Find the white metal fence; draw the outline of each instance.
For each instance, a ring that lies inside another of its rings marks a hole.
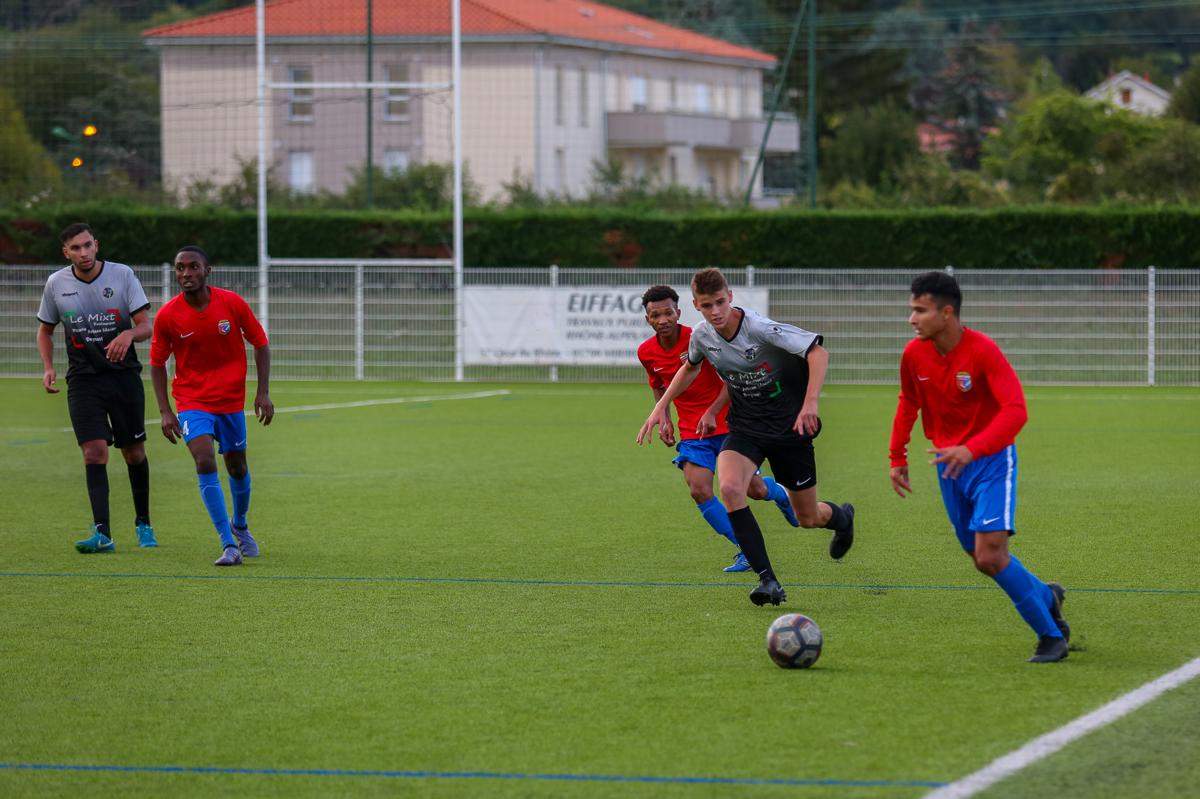
[[[964,293],[963,321],[995,337],[1027,384],[1200,385],[1200,270],[957,270]],[[279,378],[326,379],[452,380],[455,373],[456,312],[453,270],[447,266],[362,266],[272,267],[265,296],[269,298],[274,374]],[[769,316],[824,334],[832,355],[830,381],[844,383],[894,383],[899,354],[911,334],[906,322],[910,270],[825,269],[821,270],[753,269],[727,270],[735,291],[748,285],[769,290]],[[4,266],[0,272],[0,375],[40,375],[34,339],[36,310],[50,266]],[[469,268],[463,275],[467,290],[517,286],[642,289],[657,282],[686,287],[693,269]],[[630,365],[466,365],[465,378],[478,380],[640,381],[642,373],[631,353]],[[258,267],[215,267],[212,284],[236,290],[261,311]],[[164,265],[135,268],[156,307],[176,290],[171,270]],[[514,326],[539,321],[514,319]]]

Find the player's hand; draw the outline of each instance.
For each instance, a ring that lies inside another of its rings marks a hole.
[[[701,417],[697,425],[696,434],[702,438],[707,437],[713,433],[717,427],[716,414],[706,411]]]
[[[661,410],[656,406],[644,423],[640,429],[636,439],[637,445],[643,445],[649,438],[655,427],[666,428],[672,427],[672,423],[669,416],[665,410]]]
[[[903,499],[907,493],[912,493],[908,470],[908,466],[891,467],[890,473],[890,477],[893,490]]]
[[[926,451],[936,456],[929,462],[933,464],[946,464],[942,474],[946,479],[956,479],[962,472],[964,468],[974,460],[974,456],[966,446],[960,445],[952,447],[932,448]]]
[[[166,411],[161,414],[161,426],[164,437],[172,444],[176,444],[183,436],[176,414],[170,411]]]
[[[255,396],[254,406],[255,414],[261,424],[265,426],[270,424],[275,413],[275,408],[273,403],[267,393],[260,393]]]
[[[126,330],[121,333],[110,342],[106,348],[106,355],[111,362],[118,363],[124,359],[133,342],[133,334],[131,330]]]
[[[56,372],[54,368],[50,368],[45,370],[43,377],[43,386],[46,392],[51,394],[60,392],[56,385]]]
[[[668,413],[665,424],[660,424],[659,431],[659,438],[665,445],[671,447],[675,446],[676,442],[675,430],[674,425]]]
[[[818,413],[818,401],[815,399],[805,401],[797,418],[793,429],[800,435],[814,436],[819,432],[821,425]]]

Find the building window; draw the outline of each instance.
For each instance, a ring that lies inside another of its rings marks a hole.
[[[389,88],[386,93],[384,114],[385,120],[406,122],[410,120],[410,111],[409,107],[410,95],[408,88]],[[410,82],[408,65],[401,63],[385,65],[386,81],[390,83],[406,83]]]
[[[555,148],[555,178],[557,191],[562,194],[566,194],[567,182],[565,152],[563,148]]]
[[[678,81],[675,77],[669,78],[669,106],[670,110],[678,110],[679,106]]]
[[[313,90],[308,88],[291,88],[289,99],[289,120],[305,122],[312,121],[314,117]],[[293,66],[288,69],[289,83],[313,83],[313,72],[310,66]]]
[[[409,155],[406,150],[389,148],[384,150],[383,168],[385,173],[394,174],[402,173],[408,169],[409,165]]]
[[[711,107],[711,91],[709,85],[704,83],[698,83],[695,87],[695,112],[705,114],[710,113]]]
[[[750,80],[747,72],[742,72],[740,80],[740,116],[744,118],[751,117],[750,98],[751,93],[750,84]]]
[[[314,177],[314,166],[313,153],[309,151],[294,151],[289,153],[288,160],[288,184],[291,190],[297,193],[305,194],[313,192],[315,182]]]
[[[733,85],[727,85],[725,88],[727,99],[726,106],[728,110],[728,116],[737,118],[738,114],[737,109],[736,90]]]
[[[1121,105],[1130,105],[1132,98],[1132,92],[1130,88],[1121,88]]]
[[[726,112],[725,99],[726,101],[726,94],[723,86],[717,86],[713,98],[715,105],[715,113],[720,116],[724,116]]]
[[[581,67],[579,71],[579,126],[584,127],[589,127],[589,104],[588,75],[586,67]]]
[[[669,182],[672,184],[678,184],[678,164],[676,155],[673,154],[669,156]]]
[[[648,107],[648,83],[646,78],[642,76],[634,76],[630,78],[629,86],[630,94],[630,103],[633,111],[646,111]]]
[[[560,126],[564,124],[564,81],[563,68],[560,66],[556,66],[554,76],[554,105],[555,123]]]

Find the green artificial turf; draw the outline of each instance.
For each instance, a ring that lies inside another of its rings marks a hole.
[[[841,564],[827,558],[828,532],[790,529],[771,503],[753,503],[790,601],[780,609],[752,607],[747,575],[722,575],[733,548],[707,530],[662,444],[640,449],[632,442],[651,400],[644,386],[277,383],[272,394],[278,408],[508,390],[496,396],[281,413],[270,428],[250,430],[251,523],[264,555],[238,569],[215,569],[219,546],[199,500],[190,456],[149,427],[153,517],[161,548],[136,548],[127,480],[119,456],[109,465],[117,553],[82,557],[70,547],[89,522],[82,467],[61,396],[45,396],[37,380],[0,381],[0,486],[0,660],[0,795],[253,795],[914,797],[961,776],[1200,654],[1200,585],[1194,570],[1200,457],[1200,390],[1029,388],[1030,422],[1018,441],[1020,477],[1015,551],[1038,576],[1063,582],[1077,650],[1061,665],[1029,666],[1034,639],[1001,591],[974,571],[949,529],[931,470],[914,457],[914,495],[901,501],[888,486],[886,453],[895,389],[831,385],[820,405],[825,428],[817,443],[820,496],[858,506],[856,546]],[[1163,737],[1186,722],[1195,727],[1196,686],[1188,686],[997,786],[989,796],[1042,795],[1040,785],[1071,785],[1071,796],[1182,796],[1200,777],[1194,735],[1163,756]],[[781,611],[803,611],[822,626],[826,648],[814,669],[789,673],[774,666],[764,651],[765,628]],[[298,771],[305,773],[166,772],[163,767]],[[1112,751],[1130,759],[1119,776],[1098,767]],[[53,770],[33,767],[138,767],[128,771]]]

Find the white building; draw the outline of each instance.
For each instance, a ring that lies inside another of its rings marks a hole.
[[[635,172],[720,194],[743,192],[763,135],[762,75],[776,65],[775,57],[586,0],[462,0],[463,70],[463,154],[470,176],[488,198],[501,194],[502,184],[519,175],[541,193],[582,195],[590,183],[592,162],[618,157]],[[252,5],[146,31],[146,42],[161,49],[163,172],[167,185],[180,189],[199,180],[227,183],[257,154],[255,11]],[[340,190],[366,159],[367,130],[364,91],[296,89],[274,92],[268,135],[276,175],[296,191]],[[291,0],[267,4],[269,80],[283,84],[365,80],[365,10],[357,7],[334,16],[324,0]],[[449,3],[445,0],[373,0],[373,72],[375,81],[449,83]],[[420,97],[407,90],[374,91],[371,131],[373,163],[386,168],[451,160],[449,95]],[[772,156],[797,152],[800,126],[793,117],[778,117],[766,149]]]
[[[1123,70],[1086,92],[1086,97],[1104,102],[1115,107],[1132,111],[1139,114],[1150,116],[1160,116],[1165,113],[1171,98],[1171,93],[1149,81],[1148,77],[1140,77],[1127,70]]]

